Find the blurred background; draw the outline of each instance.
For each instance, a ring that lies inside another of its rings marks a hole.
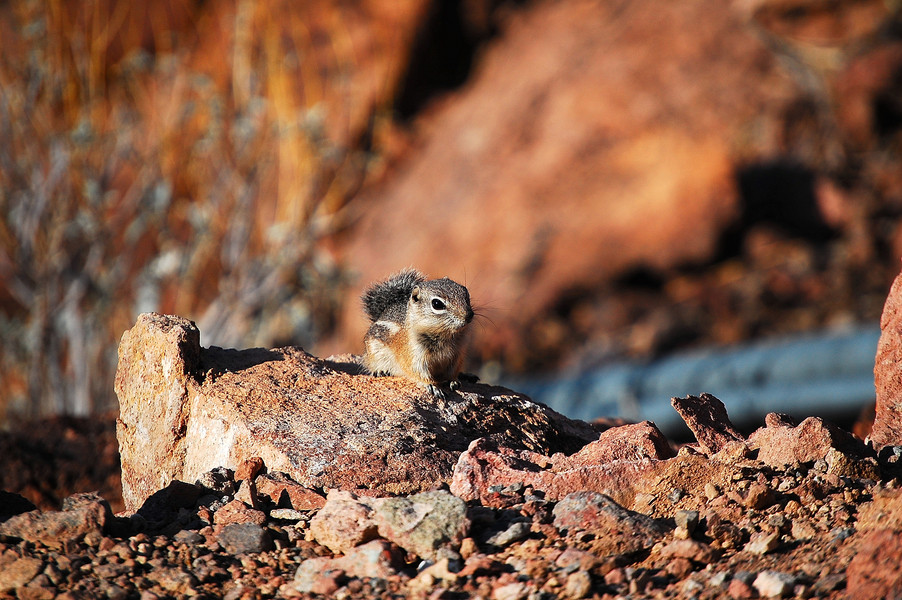
[[[6,429],[55,414],[59,440],[90,428],[71,418],[102,414],[111,423],[117,407],[113,387],[118,339],[142,311],[175,313],[198,322],[204,346],[238,347],[300,345],[318,355],[361,351],[366,324],[357,298],[364,285],[409,266],[467,284],[479,311],[469,367],[487,379],[532,385],[624,364],[647,365],[666,357],[809,332],[863,331],[873,340],[884,300],[902,255],[902,31],[899,0],[749,0],[664,3],[648,0],[356,0],[254,1],[6,0],[0,7],[0,423]],[[579,394],[562,401],[578,414]]]

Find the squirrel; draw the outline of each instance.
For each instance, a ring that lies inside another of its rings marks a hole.
[[[419,271],[408,269],[367,288],[361,299],[371,324],[364,338],[365,350],[363,365],[375,376],[395,375],[413,379],[422,385],[437,398],[445,398],[441,386],[446,383],[451,390],[456,390],[462,381],[477,381],[474,376],[461,373],[464,356],[467,328],[474,317],[467,288],[447,278],[429,280]]]

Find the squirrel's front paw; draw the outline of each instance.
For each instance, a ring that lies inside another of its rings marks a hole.
[[[428,384],[427,389],[435,398],[443,400],[446,398],[445,393],[438,384]]]

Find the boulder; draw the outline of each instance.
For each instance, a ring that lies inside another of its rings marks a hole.
[[[141,315],[134,327],[122,336],[115,387],[121,405],[117,428],[121,456],[123,496],[126,508],[135,509],[174,480],[194,482],[207,471],[222,466],[237,470],[248,458],[259,457],[271,471],[285,472],[297,483],[308,488],[375,489],[391,493],[409,493],[426,490],[450,478],[458,456],[476,438],[486,438],[513,449],[547,454],[576,451],[599,435],[590,425],[569,419],[508,389],[479,384],[466,385],[441,403],[413,382],[396,377],[374,378],[363,374],[352,359],[321,360],[297,348],[234,350],[200,347],[198,327],[183,318],[150,313]]]
[[[875,361],[876,413],[870,438],[876,448],[893,445],[902,445],[902,273],[895,278],[886,301],[881,318],[881,334],[878,344]]]

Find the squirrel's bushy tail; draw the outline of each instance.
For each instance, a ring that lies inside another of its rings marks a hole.
[[[371,321],[376,322],[387,309],[394,305],[406,305],[414,287],[426,281],[426,277],[418,271],[413,269],[409,269],[400,272],[385,281],[373,284],[366,289],[362,296],[364,309]]]

